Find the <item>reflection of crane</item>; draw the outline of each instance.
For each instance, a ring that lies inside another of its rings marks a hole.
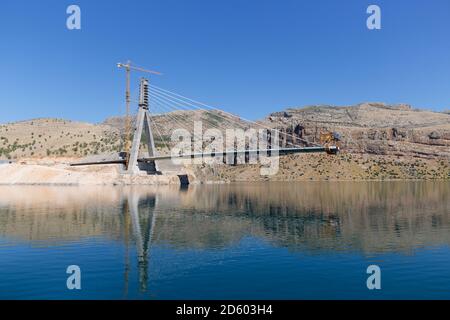
[[[125,63],[117,63],[117,68],[125,68],[126,74],[126,112],[125,127],[124,148],[124,152],[129,153],[130,142],[131,132],[130,109],[130,101],[131,103],[130,94],[130,71],[132,70],[159,75],[161,75],[161,73],[155,71],[149,70],[143,68],[132,66],[129,60]]]

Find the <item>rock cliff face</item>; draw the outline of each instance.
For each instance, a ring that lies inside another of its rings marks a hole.
[[[364,103],[354,106],[343,107],[323,106],[310,106],[302,108],[289,108],[281,112],[272,113],[262,122],[270,127],[285,128],[291,131],[294,126],[300,125],[304,127],[304,138],[311,142],[318,141],[320,132],[327,131],[336,131],[342,135],[342,148],[352,153],[364,153],[381,155],[404,156],[426,158],[437,158],[450,159],[450,112],[437,112],[415,109],[408,105],[388,105],[380,103]]]

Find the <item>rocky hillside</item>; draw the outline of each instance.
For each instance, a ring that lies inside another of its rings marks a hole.
[[[336,131],[342,135],[342,148],[351,153],[416,157],[431,159],[435,158],[450,159],[450,114],[414,109],[408,105],[389,105],[378,103],[365,103],[354,106],[343,107],[325,106],[310,106],[302,108],[289,108],[284,111],[273,113],[263,121],[267,126],[291,129],[299,124],[304,127],[304,138],[313,142],[318,140],[321,131]]]
[[[194,169],[201,180],[242,181],[264,180],[268,179],[280,181],[293,180],[370,180],[393,179],[450,179],[450,112],[436,112],[414,109],[408,105],[389,105],[378,103],[365,103],[354,106],[309,106],[301,108],[289,108],[280,112],[275,112],[259,122],[260,126],[276,128],[296,139],[296,142],[307,140],[311,143],[318,143],[321,131],[336,131],[342,136],[341,154],[337,156],[319,155],[293,155],[281,158],[279,171],[276,176],[268,177],[259,176],[259,166],[199,166]],[[25,158],[39,158],[84,157],[94,155],[116,155],[123,146],[124,118],[111,118],[98,125],[57,119],[38,119],[0,125],[0,161],[5,159],[18,160]],[[167,114],[155,115],[153,126],[156,145],[161,153],[168,151],[164,141],[168,142],[174,129],[184,128],[192,132],[194,121],[203,121],[203,130],[213,127],[222,129],[255,126],[227,113],[198,111],[178,111]]]

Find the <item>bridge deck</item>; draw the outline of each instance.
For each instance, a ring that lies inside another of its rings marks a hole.
[[[218,152],[202,153],[198,153],[175,155],[168,155],[156,156],[145,158],[140,159],[140,161],[149,161],[162,160],[174,158],[196,158],[221,156],[234,155],[257,154],[261,154],[265,155],[269,153],[278,153],[279,155],[283,155],[295,153],[317,153],[324,152],[332,154],[336,154],[339,149],[334,146],[329,147],[313,147],[291,148],[264,149],[244,150],[233,150]]]
[[[219,152],[201,153],[197,153],[174,155],[165,155],[142,158],[138,159],[139,162],[149,162],[157,160],[165,160],[175,158],[191,158],[216,157],[231,155],[247,155],[245,154],[267,155],[268,153],[282,155],[297,153],[318,153],[325,152],[331,154],[336,154],[339,150],[339,148],[335,146],[328,147],[313,147],[291,148],[258,149],[244,150],[232,150]],[[111,164],[126,164],[126,160],[122,159],[117,160],[94,162],[76,163],[70,165],[72,166],[94,165]]]

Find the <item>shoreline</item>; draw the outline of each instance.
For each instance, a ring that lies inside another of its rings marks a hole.
[[[2,164],[0,167],[0,185],[4,186],[25,185],[58,186],[112,186],[116,185],[120,186],[135,185],[181,185],[180,176],[184,175],[188,177],[190,181],[194,179],[188,174],[172,172],[160,175],[150,175],[146,174],[130,175],[122,173],[120,169],[117,165],[107,165],[99,167],[73,168],[63,164],[53,165],[27,164]]]
[[[160,185],[205,184],[254,183],[265,182],[283,183],[292,182],[371,182],[394,181],[450,181],[450,161],[442,159],[418,159],[396,158],[389,156],[378,156],[343,153],[336,156],[321,155],[316,157],[310,157],[303,155],[280,157],[279,168],[278,172],[272,176],[260,176],[260,166],[250,164],[233,166],[229,165],[205,164],[195,165],[189,164],[175,166],[168,161],[160,161],[156,164],[161,174],[149,174],[142,172],[136,175],[125,174],[121,164],[111,164],[92,166],[71,167],[70,163],[78,163],[81,159],[77,157],[44,157],[22,158],[10,163],[6,162],[0,163],[0,186],[14,185],[63,186],[83,186],[87,185],[98,186]]]
[[[266,179],[240,180],[216,180],[216,176],[207,177],[203,174],[201,178],[188,170],[182,173],[171,172],[158,175],[149,175],[144,173],[136,175],[121,174],[119,165],[107,165],[99,167],[81,168],[74,169],[64,164],[54,165],[24,164],[0,164],[0,186],[115,186],[131,186],[135,185],[146,186],[171,185],[182,185],[180,177],[185,176],[189,179],[189,184],[204,185],[233,184],[246,183],[255,184],[265,182],[275,183],[320,182],[401,182],[413,182],[432,181],[441,182],[450,181],[450,179],[440,178],[396,178],[364,179],[358,178],[322,179],[318,178],[290,179],[270,178]]]

